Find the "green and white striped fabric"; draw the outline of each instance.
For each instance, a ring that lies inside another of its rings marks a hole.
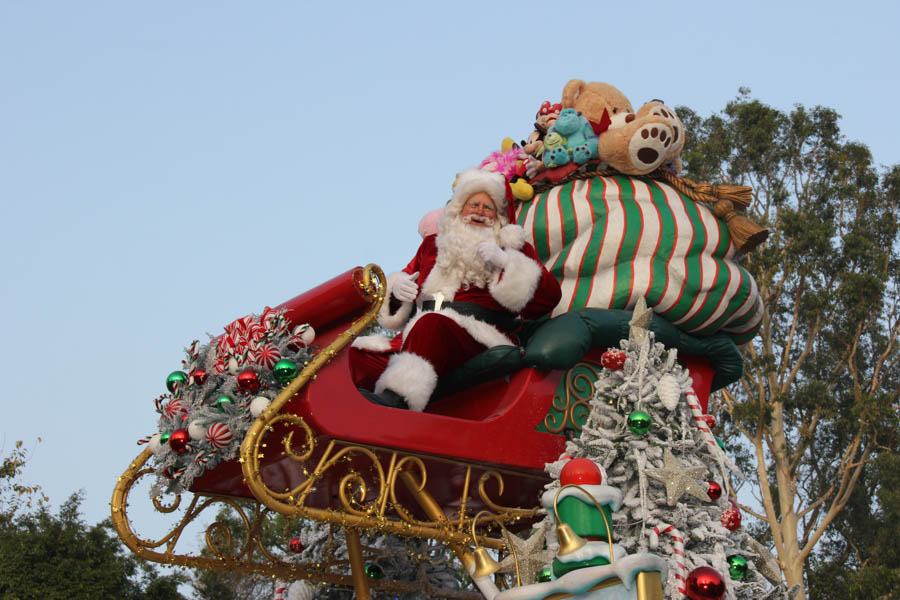
[[[554,316],[578,307],[631,309],[641,295],[656,313],[687,332],[703,335],[721,331],[731,336],[737,344],[747,343],[756,333],[762,320],[763,307],[755,280],[733,259],[736,251],[724,222],[717,219],[708,207],[686,197],[667,184],[646,178],[616,176],[592,178],[559,185],[518,206],[517,217],[545,265],[560,281],[563,293],[561,302],[553,312]]]

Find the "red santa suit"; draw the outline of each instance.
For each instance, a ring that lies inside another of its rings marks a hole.
[[[515,345],[519,318],[534,319],[550,312],[559,301],[561,294],[558,282],[541,264],[533,247],[525,242],[525,235],[521,227],[508,224],[506,186],[502,175],[473,169],[460,175],[451,200],[445,210],[440,234],[425,237],[414,258],[403,270],[388,277],[385,301],[378,317],[379,324],[388,329],[403,329],[400,334],[391,339],[383,335],[367,336],[356,339],[350,351],[350,363],[354,380],[359,387],[379,393],[389,390],[401,395],[411,409],[421,411],[427,405],[440,377],[486,349],[500,345]],[[449,263],[441,248],[449,248],[449,237],[463,205],[470,196],[479,191],[486,191],[495,202],[499,219],[504,226],[495,233],[483,232],[502,249],[502,269],[488,265],[481,276],[476,275],[479,285],[463,280],[471,277],[470,263],[478,261],[474,248],[460,251],[461,255],[472,254],[460,264]],[[392,295],[393,286],[399,279],[407,279],[416,273],[419,286],[415,301],[402,302]]]

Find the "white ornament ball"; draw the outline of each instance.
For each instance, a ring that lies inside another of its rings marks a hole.
[[[154,433],[151,437],[148,443],[148,447],[154,455],[158,454],[162,449],[160,442],[161,434],[159,433]]]
[[[293,335],[301,341],[304,345],[308,346],[314,341],[316,333],[314,329],[309,323],[298,325],[293,331]]]
[[[200,420],[195,420],[190,422],[188,429],[189,436],[195,441],[199,441],[203,440],[206,434],[206,427]]]
[[[215,449],[221,449],[227,447],[230,443],[232,439],[232,433],[229,427],[223,423],[215,423],[206,430],[206,438],[208,443]]]
[[[268,407],[270,403],[269,399],[263,396],[256,396],[251,402],[249,406],[249,410],[251,414],[254,418],[259,417]]]
[[[232,357],[228,359],[227,366],[227,371],[233,375],[237,374],[238,370],[238,363],[236,359]]]
[[[302,580],[293,582],[289,588],[287,593],[286,600],[312,600],[314,597],[314,590],[309,584]]]
[[[660,378],[657,384],[657,394],[665,408],[670,411],[674,411],[677,407],[681,396],[681,389],[678,381],[672,374],[666,374]]]

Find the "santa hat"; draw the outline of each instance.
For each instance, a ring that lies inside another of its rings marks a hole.
[[[500,233],[501,240],[500,245],[504,247],[521,248],[524,242],[524,230],[515,223],[515,212],[512,191],[506,179],[501,173],[476,168],[472,168],[459,173],[453,187],[453,195],[444,210],[444,218],[454,219],[459,216],[467,200],[474,194],[481,192],[487,193],[493,201],[497,210],[497,216],[502,226]]]
[[[445,214],[452,218],[457,217],[468,199],[474,194],[481,192],[487,193],[493,201],[497,210],[497,215],[503,226],[515,222],[515,216],[511,191],[505,177],[500,173],[473,168],[462,172],[458,175],[453,187],[453,194],[448,204],[445,208]]]

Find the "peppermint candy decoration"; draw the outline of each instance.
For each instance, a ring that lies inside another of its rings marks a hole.
[[[165,416],[174,419],[180,417],[187,416],[188,410],[184,402],[180,399],[174,399],[166,404],[164,411]]]
[[[666,374],[660,378],[657,384],[656,390],[659,398],[665,408],[670,411],[674,411],[677,407],[681,396],[680,386],[676,377],[670,374]]]
[[[601,364],[606,368],[610,370],[620,370],[624,367],[627,357],[626,353],[620,350],[611,349],[603,353],[601,357]]]
[[[297,341],[305,346],[309,346],[314,341],[316,333],[313,327],[310,324],[306,323],[297,326],[293,331],[293,339]]]
[[[232,433],[229,427],[223,423],[215,423],[206,430],[206,440],[212,447],[218,450],[227,447],[230,443],[232,439]]]
[[[255,357],[255,362],[259,365],[270,369],[274,368],[275,365],[282,357],[281,353],[275,345],[271,344],[261,344],[256,348],[254,353]]]

